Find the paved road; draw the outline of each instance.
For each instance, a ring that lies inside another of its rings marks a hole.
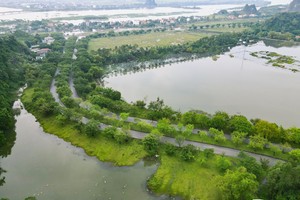
[[[241,151],[239,150],[229,148],[220,146],[203,143],[191,141],[185,141],[182,145],[186,145],[190,144],[202,150],[205,149],[214,149],[215,154],[224,155],[232,157],[237,157],[238,155]],[[251,156],[255,158],[258,162],[262,159],[264,159],[269,160],[269,164],[273,166],[274,165],[279,161],[283,161],[282,160],[266,156],[253,153],[245,152],[246,153]],[[148,134],[146,133],[140,132],[132,130],[130,130],[130,134],[132,138],[138,139],[142,139]],[[178,146],[175,139],[173,138],[163,136],[161,139],[162,142],[168,142]],[[146,122],[155,126],[158,124],[156,123],[158,122],[149,120],[143,119],[139,119],[142,121]],[[109,126],[108,125],[101,123],[98,127],[102,130]],[[136,118],[130,117],[129,117],[127,121],[129,122],[136,123]],[[85,124],[90,120],[84,117],[83,116],[82,121]],[[76,91],[73,84],[70,84],[71,89],[72,93],[73,91],[77,92]],[[193,133],[196,134],[199,130],[195,129]],[[78,97],[77,93],[73,93],[73,96]],[[227,139],[231,136],[227,135],[226,136]]]
[[[185,141],[183,144],[184,146],[190,144],[202,150],[207,149],[214,149],[215,154],[224,155],[232,157],[237,157],[238,155],[241,151],[239,150],[223,147],[215,145],[207,144],[198,142],[190,141]],[[268,160],[270,165],[272,166],[276,164],[278,161],[282,161],[282,160],[274,158],[267,156],[255,154],[254,153],[244,152],[247,154],[255,158],[258,162],[262,159],[264,159]],[[142,139],[148,134],[136,131],[130,130],[131,137],[138,139]],[[166,142],[171,143],[177,146],[178,146],[175,139],[173,138],[163,136],[161,139],[162,142]]]
[[[50,91],[56,102],[60,104],[60,105],[64,107],[64,105],[61,101],[57,92],[57,88],[55,84],[56,83],[55,78],[59,73],[59,69],[57,68],[53,79],[50,87]]]
[[[76,88],[75,90],[74,83],[73,74],[71,74],[69,81],[69,83],[70,89],[72,93],[72,97],[75,98],[80,98],[78,94],[77,93]]]

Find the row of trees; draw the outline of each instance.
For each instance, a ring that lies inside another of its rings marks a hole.
[[[224,24],[226,23],[220,24],[221,23],[213,24],[209,24],[201,25],[197,26],[193,24],[193,25],[189,27],[189,30],[209,29],[210,27],[210,29],[219,28],[226,28],[224,27],[230,28],[234,28],[239,27],[237,28],[246,27],[252,27],[254,24],[254,22],[246,22],[242,23],[228,23]]]
[[[22,65],[27,62],[27,58],[30,54],[26,47],[18,42],[13,36],[2,36],[0,39],[0,123],[0,146],[5,145],[7,137],[13,132],[15,120],[13,115],[12,104],[15,99],[17,90],[24,82],[23,70]]]
[[[224,112],[217,112],[211,116],[205,113],[199,113],[191,111],[182,114],[181,119],[182,124],[193,124],[196,128],[208,130],[210,128],[214,128],[229,134],[234,138],[239,135],[248,136],[253,136],[257,135],[270,141],[279,143],[283,143],[288,142],[294,144],[300,144],[300,129],[295,127],[285,129],[281,126],[279,126],[275,123],[272,123],[264,120],[258,119],[253,119],[249,121],[245,116],[239,115],[235,115],[231,116]]]
[[[11,36],[0,36],[0,158],[5,157],[9,155],[14,144],[16,136],[16,133],[14,132],[15,124],[14,112],[12,108],[13,103],[17,95],[17,92],[20,86],[24,84],[24,70],[22,66],[29,62],[30,54],[28,50],[24,45],[17,41],[15,37]],[[0,167],[0,187],[5,183],[5,177],[3,175],[6,171]]]
[[[162,59],[170,56],[184,54],[197,54],[200,56],[206,56],[217,55],[224,52],[228,51],[228,49],[237,45],[241,39],[244,41],[248,41],[251,39],[255,39],[255,35],[250,32],[242,32],[244,33],[239,33],[221,34],[216,36],[206,37],[192,43],[179,45],[174,45],[162,47],[151,47],[147,48],[139,47],[136,45],[123,45],[119,47],[112,49],[100,49],[91,53],[90,60],[99,66],[105,66],[109,64],[113,64],[134,61],[142,61],[158,59]]]

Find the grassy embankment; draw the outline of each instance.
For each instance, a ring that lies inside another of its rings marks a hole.
[[[211,158],[205,159],[204,153],[200,153],[196,160],[192,162],[188,162],[181,160],[178,156],[170,157],[164,153],[164,149],[162,144],[160,151],[160,159],[161,163],[156,173],[151,178],[148,183],[150,189],[159,194],[166,194],[183,197],[186,199],[196,198],[197,199],[219,199],[219,194],[214,177],[221,174],[216,167],[217,160],[220,156],[216,155]],[[62,125],[54,116],[48,117],[43,116],[34,110],[30,110],[30,104],[34,90],[33,88],[29,88],[24,91],[22,100],[27,109],[34,114],[40,123],[46,133],[47,132],[56,135],[64,140],[84,149],[89,156],[96,156],[99,160],[104,161],[111,162],[116,165],[120,166],[127,165],[132,165],[147,155],[140,141],[134,140],[128,144],[124,144],[120,145],[113,141],[106,139],[100,135],[95,138],[91,138],[79,132],[76,128],[76,124],[71,122]]]
[[[111,162],[115,165],[119,166],[128,165],[132,165],[137,162],[142,158],[146,156],[146,152],[144,151],[143,146],[140,141],[134,140],[127,145],[120,145],[101,136],[94,138],[87,137],[86,135],[80,133],[80,131],[75,128],[75,123],[70,122],[62,125],[56,120],[55,116],[45,117],[41,115],[33,110],[28,110],[34,114],[42,126],[45,132],[50,133],[56,135],[61,138],[68,142],[70,142],[75,146],[81,147],[85,150],[88,155],[92,156],[96,156],[99,160]],[[31,101],[34,88],[27,88],[22,96],[22,100],[25,106],[29,105]]]
[[[169,194],[175,196],[180,196],[186,199],[194,199],[209,200],[220,199],[220,194],[218,190],[216,185],[217,183],[215,177],[221,174],[216,167],[216,161],[218,156],[213,156],[215,157],[209,159],[203,164],[200,159],[193,162],[186,162],[174,157],[170,157],[162,153],[161,160],[161,164],[158,169],[156,173],[152,176],[148,183],[149,188],[159,194]],[[200,155],[200,157],[204,155]]]

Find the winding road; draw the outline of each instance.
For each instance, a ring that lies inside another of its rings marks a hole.
[[[233,149],[225,147],[209,144],[199,142],[189,141],[184,141],[183,146],[185,145],[189,145],[189,144],[201,149],[201,150],[206,149],[213,149],[215,154],[224,155],[232,157],[237,157],[238,155],[241,151],[236,149]],[[245,152],[247,154],[255,158],[258,162],[262,159],[264,160],[268,160],[271,166],[275,165],[279,161],[283,162],[285,161],[268,156],[256,154],[255,153]],[[60,106],[64,106],[59,99],[58,95],[56,91],[55,82],[55,78],[54,76],[51,86],[50,91],[54,98],[55,98],[56,102],[60,102]],[[139,132],[139,131],[130,130],[129,132],[131,137],[137,139],[142,139],[148,135],[148,133]],[[170,137],[163,136],[160,141],[165,143],[167,142],[175,145],[178,146],[178,145],[175,139]],[[72,92],[72,96],[76,98],[79,98],[73,83],[73,78],[71,77],[69,82],[70,88]],[[109,126],[107,125],[102,123],[100,124],[99,125],[99,129],[103,130],[104,129]],[[154,125],[154,127],[157,123],[149,120],[142,120],[144,121]],[[87,118],[83,117],[82,122],[86,124],[89,120]],[[130,122],[135,122],[135,118],[130,117],[128,120]],[[59,73],[59,71],[56,72]]]

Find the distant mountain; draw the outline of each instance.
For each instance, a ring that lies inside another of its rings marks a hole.
[[[145,5],[147,7],[151,7],[149,8],[153,7],[156,7],[157,5],[155,1],[156,0],[146,0]]]
[[[289,10],[289,11],[294,12],[300,12],[300,0],[294,0],[290,3]]]
[[[290,12],[284,12],[286,13],[282,13],[278,14],[271,18],[265,21],[264,26],[263,26],[266,30],[271,31],[279,32],[284,33],[291,33],[295,35],[300,35],[300,13]]]
[[[253,14],[258,14],[258,12],[256,6],[254,4],[250,5],[246,4],[242,11],[244,13],[248,15]]]

